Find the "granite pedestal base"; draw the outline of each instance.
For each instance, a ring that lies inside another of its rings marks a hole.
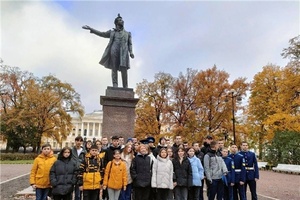
[[[129,88],[125,88],[107,87],[105,96],[100,96],[100,103],[103,107],[103,113],[102,136],[105,137],[110,137],[115,135],[122,136],[126,139],[134,136],[135,112],[135,108],[137,103],[139,99],[134,98],[134,94],[133,89]]]

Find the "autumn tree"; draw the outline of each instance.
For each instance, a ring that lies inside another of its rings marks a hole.
[[[1,134],[4,135],[7,140],[7,147],[13,147],[15,151],[21,146],[25,147],[28,145],[39,148],[41,143],[42,137],[51,137],[59,142],[67,137],[72,127],[71,121],[70,112],[74,112],[83,115],[83,108],[80,102],[80,96],[75,91],[70,84],[61,82],[59,79],[51,75],[44,77],[40,79],[27,72],[23,72],[18,68],[10,67],[1,65],[1,81],[0,86],[2,94],[1,99],[2,108],[1,111]]]
[[[1,102],[1,134],[7,142],[7,151],[10,146],[16,152],[22,145],[26,151],[26,146],[30,144],[33,137],[30,133],[32,129],[29,124],[25,121],[20,120],[20,116],[22,113],[24,105],[24,101],[22,97],[24,93],[27,89],[29,84],[27,83],[31,80],[34,80],[35,78],[32,73],[27,72],[23,72],[18,68],[14,68],[6,66],[1,64],[1,71],[4,73],[0,73],[0,80]]]
[[[135,127],[135,134],[142,138],[147,135],[158,136],[161,132],[162,124],[167,120],[168,116],[166,112],[166,105],[168,104],[170,93],[169,94],[170,88],[173,82],[173,77],[169,74],[161,72],[155,75],[153,82],[149,82],[145,80],[137,85],[136,93],[140,99],[137,105],[136,111],[137,117]]]
[[[170,121],[174,126],[173,130],[175,134],[179,134],[187,139],[192,139],[189,137],[195,136],[198,127],[195,118],[196,116],[194,111],[196,110],[195,105],[197,90],[194,86],[194,82],[197,71],[188,68],[186,74],[180,73],[178,77],[174,79],[174,83],[171,87],[171,98],[168,105],[167,104],[166,110],[170,115]]]
[[[235,90],[236,95],[241,97],[246,95],[246,92],[248,88],[248,84],[245,78],[239,78],[234,80],[232,84],[229,83],[229,74],[223,70],[218,70],[216,66],[214,66],[206,70],[201,71],[197,74],[195,82],[195,86],[197,89],[197,97],[196,102],[197,114],[197,118],[199,126],[199,130],[204,134],[210,134],[215,135],[219,137],[223,137],[223,130],[226,130],[226,132],[232,132],[232,117],[231,112],[233,108],[236,113],[237,110],[241,109],[241,102],[236,101],[234,107],[230,103],[226,101],[228,94],[231,90]]]
[[[231,89],[235,89],[241,96],[245,95],[248,85],[245,78],[235,79],[231,85],[228,80],[229,74],[220,70],[215,66],[213,68],[203,71],[198,72],[197,70],[187,69],[186,74],[180,73],[177,79],[168,75],[161,73],[156,76],[155,81],[151,83],[145,80],[137,86],[137,93],[140,97],[140,101],[136,110],[137,114],[136,127],[136,134],[141,135],[144,131],[154,135],[157,135],[161,133],[160,127],[171,127],[173,135],[179,134],[189,141],[200,141],[207,132],[211,134],[219,136],[225,127],[230,130],[230,117],[231,109],[237,110],[241,108],[240,103],[233,108],[225,101],[227,92]]]

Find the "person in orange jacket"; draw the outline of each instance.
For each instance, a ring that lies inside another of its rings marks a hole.
[[[32,188],[36,190],[36,200],[46,200],[48,194],[51,187],[49,173],[50,175],[50,170],[52,166],[56,160],[56,157],[54,157],[52,149],[50,144],[46,144],[42,146],[42,150],[41,154],[36,157],[33,164],[30,175],[30,184]]]
[[[119,198],[121,189],[126,190],[127,182],[127,178],[126,163],[121,160],[121,151],[117,149],[113,151],[113,155],[114,159],[107,164],[105,171],[105,173],[103,185],[103,189],[107,188],[108,192],[109,199],[112,200],[118,200]]]

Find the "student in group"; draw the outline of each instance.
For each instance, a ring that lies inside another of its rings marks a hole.
[[[85,158],[81,164],[80,165],[78,178],[78,182],[79,188],[83,193],[83,200],[97,200],[99,196],[100,188],[100,182],[102,178],[100,172],[102,167],[101,164],[101,159],[98,155],[98,148],[96,145],[92,145],[88,154],[86,154]]]
[[[167,152],[168,156],[171,161],[174,159],[174,155],[172,147],[167,147]]]
[[[126,192],[127,180],[126,164],[121,159],[121,150],[116,149],[113,153],[113,160],[109,162],[106,166],[104,179],[103,184],[103,189],[107,189],[109,198],[111,200],[118,200],[120,195],[120,192],[122,189]]]
[[[173,188],[173,164],[171,160],[169,158],[167,154],[167,150],[165,148],[161,148],[157,156],[157,157],[154,161],[152,171],[152,175],[151,184],[152,188],[157,189],[156,200],[169,200],[171,191]]]
[[[124,163],[125,161],[126,166],[127,178],[127,183],[126,190],[121,190],[121,192],[119,200],[131,200],[132,184],[132,180],[130,172],[130,167],[132,163],[132,161],[134,157],[134,153],[132,149],[132,145],[131,143],[127,143],[124,148],[121,154],[121,158]]]
[[[247,186],[249,186],[252,200],[257,200],[256,183],[259,179],[259,172],[258,165],[255,153],[251,151],[248,150],[248,143],[245,141],[243,141],[241,146],[241,150],[239,153],[244,156],[245,164],[246,175],[245,190],[245,194],[247,191]]]
[[[202,152],[201,151],[200,147],[198,142],[193,142],[192,145],[193,149],[194,147],[195,152],[195,156],[200,159],[202,167],[203,165],[204,167],[204,153]],[[203,194],[204,180],[203,178],[201,181],[201,183],[199,195],[199,200],[204,200]]]
[[[214,200],[216,195],[217,195],[217,200],[222,200],[224,192],[224,187],[222,179],[222,176],[227,174],[228,172],[227,168],[222,158],[223,157],[218,156],[217,153],[218,145],[216,141],[212,141],[210,144],[210,149],[208,153],[204,156],[204,167],[207,180],[210,184],[209,186],[210,192],[208,198],[210,200]]]
[[[225,183],[224,186],[224,194],[223,199],[226,200],[233,200],[233,187],[235,183],[235,178],[234,161],[229,157],[228,156],[228,148],[224,147],[223,148],[221,151],[222,157],[224,161],[228,171],[228,173],[226,176],[226,180],[227,186]]]
[[[132,164],[130,170],[131,176],[133,180],[134,194],[136,200],[149,200],[150,196],[151,186],[151,182],[152,166],[153,164],[150,157],[148,155],[148,147],[145,147],[147,146],[143,144],[139,144],[138,152],[134,159],[133,158]]]
[[[235,183],[233,187],[233,196],[235,200],[239,199],[241,200],[246,200],[245,187],[246,176],[245,163],[244,157],[239,153],[238,154],[238,149],[236,144],[232,144],[230,148],[230,150],[231,154],[227,155],[234,161],[235,181]]]
[[[75,185],[77,180],[76,167],[76,163],[75,163],[71,160],[72,154],[71,148],[67,147],[64,147],[60,152],[58,156],[58,160],[52,165],[50,172],[50,181],[52,188],[52,192],[54,200],[71,200],[72,198],[72,194],[74,186]]]
[[[189,148],[187,152],[189,161],[190,161],[192,170],[192,185],[189,190],[188,193],[188,199],[191,200],[199,200],[200,187],[202,186],[202,179],[204,179],[204,170],[202,165],[200,159],[195,156],[195,149],[193,148]]]
[[[91,147],[93,144],[91,140],[87,140],[89,141],[86,141],[85,148],[86,152],[89,152]]]
[[[56,160],[56,157],[54,157],[52,149],[50,144],[45,144],[43,145],[42,146],[42,152],[35,159],[31,170],[30,177],[30,183],[32,187],[32,188],[36,190],[36,200],[46,200],[48,194],[51,187],[49,175],[50,174],[50,170],[52,166]]]
[[[175,156],[173,160],[172,160],[174,171],[173,177],[174,193],[175,199],[183,200],[187,200],[188,196],[188,188],[192,186],[192,170],[190,162],[186,156],[185,150],[183,147],[179,147]]]
[[[84,160],[85,158],[86,152],[83,146],[83,140],[82,136],[77,136],[75,139],[75,144],[73,148],[72,147],[72,152],[71,157],[72,161],[76,164],[77,169],[79,169],[80,165]],[[75,197],[74,200],[81,200],[82,198],[82,191],[79,190],[79,186],[76,184],[74,189],[74,193]]]
[[[101,177],[105,177],[104,176],[105,167],[104,162],[104,157],[106,152],[107,151],[103,149],[102,146],[102,142],[100,140],[96,140],[95,144],[97,145],[98,149],[98,157],[102,158],[100,159],[102,168],[101,169],[100,171]],[[103,194],[103,188],[101,188],[100,191],[99,199],[96,200],[102,199],[104,195]],[[100,183],[102,186],[103,182],[103,178],[102,178]]]

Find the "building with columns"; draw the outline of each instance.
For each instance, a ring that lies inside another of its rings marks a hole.
[[[102,110],[95,110],[94,112],[86,114],[82,117],[78,115],[71,115],[72,119],[73,128],[72,129],[66,140],[63,140],[61,144],[58,144],[58,142],[50,138],[45,138],[45,136],[42,140],[42,143],[50,143],[53,149],[59,149],[66,146],[73,147],[75,143],[75,138],[80,135],[87,141],[89,140],[94,141],[102,138],[102,128],[103,114]]]

